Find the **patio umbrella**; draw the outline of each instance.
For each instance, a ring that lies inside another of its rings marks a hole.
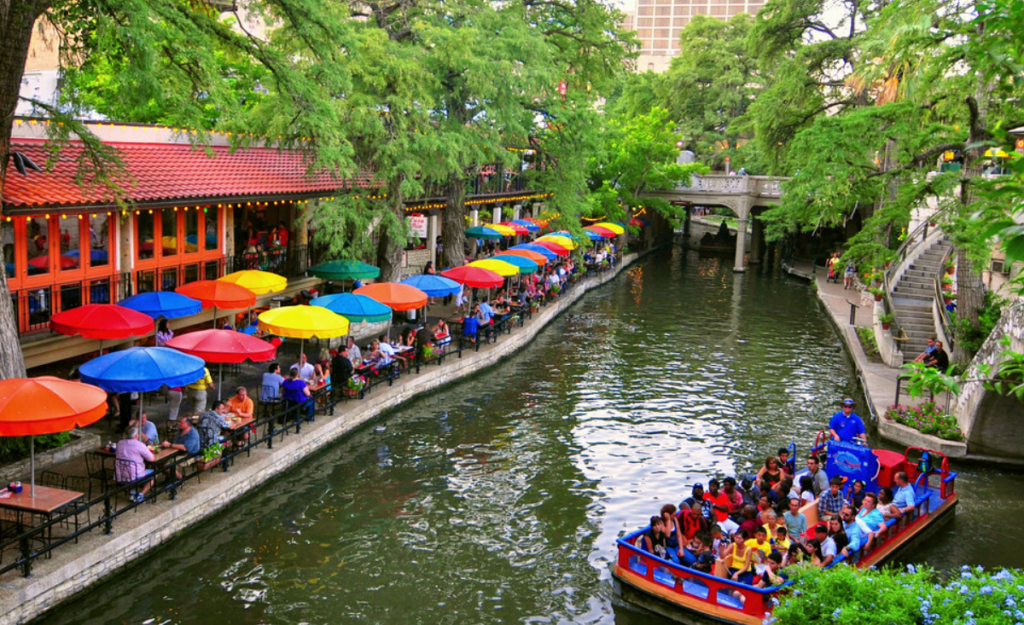
[[[99,351],[102,356],[102,339],[122,339],[145,336],[154,331],[153,318],[131,309],[111,304],[89,304],[52,315],[50,325],[54,332],[70,336],[79,334],[85,338],[100,340]]]
[[[568,250],[576,249],[579,245],[569,237],[557,235],[546,235],[546,236],[539,238],[535,243],[546,241],[559,245]]]
[[[555,232],[547,233],[544,237],[551,236],[558,236],[567,238],[574,241],[576,240],[576,236],[571,234],[567,231],[553,231]]]
[[[427,274],[412,276],[401,281],[400,284],[407,285],[419,289],[425,293],[430,297],[442,297],[458,293],[462,287],[458,282],[439,275]]]
[[[498,225],[511,229],[516,235],[525,235],[529,234],[530,230],[524,226],[514,221],[507,221],[501,222]]]
[[[117,305],[146,315],[154,319],[162,316],[169,319],[184,317],[197,314],[201,311],[202,305],[200,301],[172,291],[160,291],[156,292],[142,293],[121,300]]]
[[[260,314],[258,318],[259,328],[277,336],[295,338],[300,338],[300,353],[304,353],[304,340],[310,338],[327,339],[342,336],[348,333],[350,325],[347,319],[325,308],[317,306],[289,306],[270,310]]]
[[[515,230],[509,227],[499,223],[494,223],[487,226],[490,228],[497,231],[503,236],[514,236],[517,234]]]
[[[603,240],[604,237],[600,234],[589,229],[585,229],[585,233],[591,241],[598,241]]]
[[[313,267],[308,270],[309,274],[315,277],[328,280],[365,279],[377,278],[380,274],[380,268],[355,260],[333,260]]]
[[[392,318],[392,310],[387,306],[367,296],[350,293],[339,293],[316,298],[310,301],[310,305],[325,308],[347,319],[351,322],[359,322],[364,321],[373,323],[387,321]]]
[[[500,240],[504,235],[494,228],[486,226],[477,226],[466,229],[465,234],[469,238],[496,240]]]
[[[540,267],[548,262],[548,258],[542,254],[533,251],[520,249],[511,249],[499,253],[498,256],[518,256],[532,261]]]
[[[501,276],[506,277],[517,275],[520,273],[519,267],[512,264],[491,258],[482,260],[475,261],[469,264],[470,267],[476,267],[486,269],[494,272]]]
[[[93,359],[80,366],[79,371],[83,382],[97,386],[105,391],[115,393],[136,392],[140,393],[140,416],[143,412],[142,393],[158,390],[162,386],[174,387],[190,384],[204,376],[205,364],[200,358],[165,347],[132,347],[125,350],[113,352]]]
[[[80,262],[78,257],[65,254],[59,257],[60,266],[62,270],[74,269],[78,267]],[[49,258],[45,253],[28,261],[28,265],[36,269],[46,269],[49,264]]]
[[[446,270],[441,272],[443,276],[453,280],[471,288],[491,288],[501,286],[504,282],[503,278],[498,274],[493,271],[484,268],[467,265]]]
[[[538,225],[531,221],[524,219],[517,220],[512,220],[512,222],[520,225],[527,229],[528,231],[533,232],[539,230],[540,228]]]
[[[569,256],[569,250],[563,246],[547,240],[540,239],[531,244],[542,247],[550,252],[560,256]]]
[[[248,289],[238,285],[217,280],[202,280],[179,286],[174,291],[178,293],[199,300],[204,308],[212,307],[214,311],[214,324],[216,326],[217,308],[230,309],[236,309],[249,308],[255,304],[255,293]]]
[[[402,283],[385,283],[373,284],[359,288],[354,293],[367,296],[398,311],[418,309],[426,305],[428,297],[426,293],[419,289]]]
[[[514,254],[501,253],[494,256],[492,260],[495,260],[516,266],[521,274],[528,274],[536,272],[539,268],[539,264],[528,258]]]
[[[231,283],[245,288],[258,295],[282,291],[287,287],[287,279],[280,275],[269,272],[254,270],[242,270],[224,276],[218,279],[219,282]]]
[[[618,235],[615,231],[603,226],[592,225],[587,227],[583,229],[589,233],[594,233],[600,236],[606,238],[613,238]]]
[[[0,436],[30,436],[30,496],[35,498],[34,435],[56,433],[90,425],[103,417],[107,410],[107,397],[105,392],[99,388],[78,382],[68,381],[53,377],[13,378],[0,381]]]
[[[175,337],[166,343],[167,347],[201,358],[206,362],[218,364],[218,400],[222,399],[222,363],[236,364],[249,360],[255,362],[264,362],[274,359],[276,352],[276,347],[267,342],[240,332],[220,329],[210,329],[190,333]]]
[[[593,225],[606,228],[616,233],[616,235],[621,235],[625,233],[625,227],[617,222],[601,222]]]
[[[555,253],[543,246],[532,243],[525,244],[522,244],[510,247],[508,251],[526,251],[541,255],[550,261],[555,260],[558,256]]]

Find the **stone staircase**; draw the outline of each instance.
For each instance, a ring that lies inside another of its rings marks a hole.
[[[942,261],[951,244],[945,235],[931,244],[905,271],[893,288],[890,295],[895,311],[896,319],[906,336],[906,340],[900,342],[904,357],[904,362],[911,362],[926,348],[926,339],[935,335],[933,312],[935,296],[935,280],[943,269]]]

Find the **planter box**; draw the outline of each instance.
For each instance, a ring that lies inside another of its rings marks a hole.
[[[197,460],[197,464],[200,470],[204,471],[214,467],[220,463],[221,457],[219,456],[209,461]]]
[[[88,451],[93,451],[104,444],[99,435],[82,430],[71,430],[71,441],[61,447],[41,452],[37,450],[35,458],[36,475],[54,466],[69,461],[74,458],[81,458]],[[28,477],[30,470],[30,458],[25,458],[0,468],[0,485]]]

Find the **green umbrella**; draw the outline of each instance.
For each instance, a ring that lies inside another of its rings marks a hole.
[[[380,268],[355,260],[333,260],[310,268],[309,273],[316,277],[329,280],[364,279],[377,278],[380,274]]]
[[[491,228],[484,226],[477,226],[469,228],[465,232],[466,236],[470,238],[482,239],[499,240],[505,237],[500,232]]]

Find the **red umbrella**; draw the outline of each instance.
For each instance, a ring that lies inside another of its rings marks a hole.
[[[190,333],[172,338],[166,346],[200,358],[209,363],[241,363],[248,359],[254,362],[262,362],[272,360],[276,353],[276,346],[262,340],[237,331],[218,329],[210,329]],[[218,401],[221,397],[222,387],[222,370],[218,369]]]
[[[441,272],[441,275],[471,288],[487,288],[500,287],[504,282],[504,278],[495,272],[479,267],[473,267],[467,265],[446,270]]]
[[[562,246],[548,241],[537,240],[532,242],[532,244],[541,246],[547,249],[553,253],[560,256],[569,256],[569,250]]]
[[[111,304],[89,304],[53,315],[50,324],[52,331],[71,336],[78,334],[86,338],[95,339],[122,339],[146,335],[153,331],[154,320],[149,316],[127,308]]]
[[[607,228],[600,226],[589,226],[583,229],[588,230],[600,235],[605,238],[613,238],[617,236],[615,232]]]
[[[75,257],[66,255],[61,255],[59,258],[61,270],[73,269],[79,267],[79,259]],[[41,255],[29,260],[27,264],[31,267],[38,269],[46,269],[49,264],[49,257],[46,255]]]
[[[520,224],[514,222],[508,221],[500,222],[498,225],[504,226],[514,230],[517,235],[525,235],[529,234],[529,230],[525,227]]]

